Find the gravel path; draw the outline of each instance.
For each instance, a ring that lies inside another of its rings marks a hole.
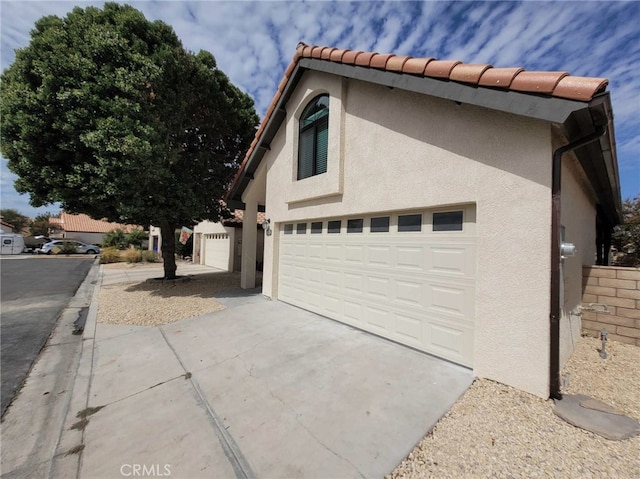
[[[102,323],[147,326],[157,326],[224,309],[224,306],[214,299],[216,294],[226,290],[237,289],[240,284],[240,273],[218,273],[193,275],[189,281],[172,283],[150,282],[140,282],[103,285],[100,290],[97,322]],[[144,265],[139,267],[154,267]]]
[[[489,380],[477,380],[463,396],[388,478],[539,478],[640,478],[640,436],[624,441],[611,441],[570,425],[553,414],[553,403]],[[609,404],[640,421],[640,347],[610,341],[607,345],[608,359],[602,360],[599,356],[600,341],[593,338],[581,337],[575,351],[563,372],[571,374],[569,386],[563,392],[572,394],[583,393]]]

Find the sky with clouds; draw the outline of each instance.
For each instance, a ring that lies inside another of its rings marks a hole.
[[[218,65],[232,81],[255,99],[258,115],[264,115],[284,71],[291,60],[298,42],[377,52],[460,60],[466,63],[488,63],[498,67],[521,66],[528,70],[561,70],[576,75],[608,78],[615,117],[615,129],[623,199],[640,196],[640,2],[542,2],[536,1],[514,2],[419,2],[397,1],[386,2],[272,1],[175,1],[126,1],[143,12],[148,19],[164,21],[172,26],[187,49],[192,51],[207,50],[214,54]],[[0,5],[0,50],[2,71],[13,62],[15,49],[29,45],[29,33],[37,19],[45,15],[65,16],[74,6],[102,6],[104,2],[38,1],[2,1]],[[2,208],[14,208],[30,216],[46,211],[58,212],[55,206],[36,209],[29,207],[27,195],[18,195],[12,187],[15,178],[6,168],[6,160],[2,159],[0,170]]]

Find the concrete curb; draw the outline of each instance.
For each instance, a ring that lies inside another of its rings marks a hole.
[[[84,428],[73,428],[79,422],[78,413],[86,409],[88,405],[93,363],[94,346],[99,294],[103,273],[103,267],[99,264],[97,259],[78,291],[82,290],[82,294],[73,298],[73,303],[77,300],[82,303],[83,307],[88,307],[88,312],[83,334],[81,349],[68,407],[53,462],[51,477],[79,477],[82,463],[82,451],[84,439]],[[69,453],[77,448],[81,449],[76,453]]]

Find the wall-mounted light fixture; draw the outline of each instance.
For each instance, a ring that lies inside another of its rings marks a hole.
[[[271,236],[272,232],[270,225],[270,219],[268,218],[266,218],[262,224],[262,227],[265,232],[265,233],[267,236]]]

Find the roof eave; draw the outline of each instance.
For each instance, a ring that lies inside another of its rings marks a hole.
[[[618,224],[622,221],[622,211],[621,192],[616,153],[614,124],[610,93],[606,92],[597,95],[589,102],[585,104],[585,109],[575,111],[561,126],[569,142],[594,132],[597,128],[602,126],[606,127],[606,133],[597,141],[576,150],[575,154],[596,194],[600,207],[607,217],[612,226]]]
[[[528,93],[522,93],[510,90],[464,84],[446,79],[438,79],[398,72],[394,72],[307,58],[299,59],[298,66],[305,69],[319,71],[368,82],[459,102],[552,122],[563,123],[574,110],[585,108],[585,102]]]
[[[611,221],[615,224],[621,220],[620,186],[615,158],[615,142],[613,134],[613,121],[609,93],[602,93],[587,102],[486,87],[468,85],[448,80],[442,80],[396,72],[392,72],[310,58],[299,58],[256,146],[246,162],[227,197],[229,202],[243,210],[242,194],[247,187],[286,115],[286,105],[305,70],[312,70],[418,93],[541,120],[565,126],[574,122],[576,128],[584,133],[593,131],[596,123],[607,122],[608,133],[595,146],[599,153],[592,152],[580,160],[601,201],[605,203]],[[598,178],[604,170],[608,181],[606,185]],[[600,166],[596,168],[588,167],[598,156]]]

